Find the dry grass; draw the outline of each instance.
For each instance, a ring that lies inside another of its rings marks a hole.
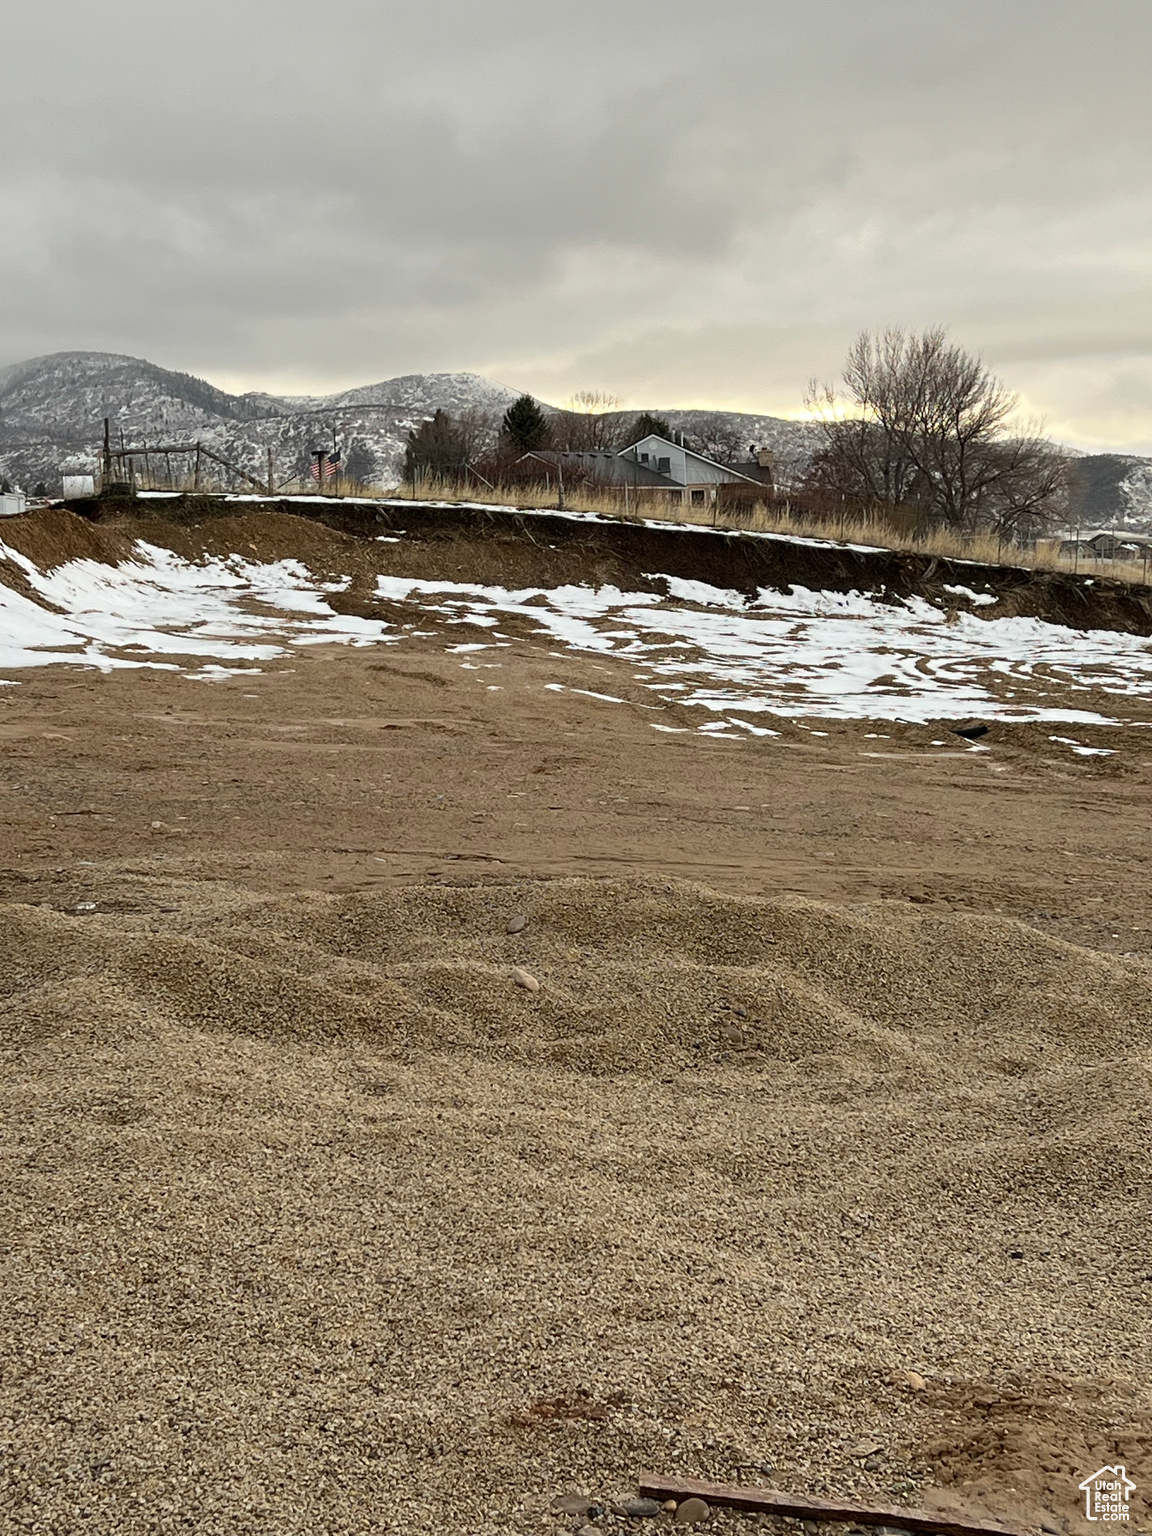
[[[1098,576],[1136,585],[1147,585],[1151,575],[1147,563],[1060,557],[1055,547],[1058,541],[1045,541],[1038,547],[1019,546],[986,534],[962,536],[948,530],[919,531],[899,526],[881,512],[824,519],[812,517],[790,501],[760,502],[742,511],[686,506],[649,495],[584,486],[564,491],[563,508],[628,521],[652,519],[689,525],[874,546],[939,558],[1008,566],[1038,571]],[[485,486],[472,482],[436,478],[377,491],[344,477],[323,487],[323,495],[339,498],[393,498],[460,503],[480,502],[533,510],[556,508],[560,503],[555,486],[541,484]],[[147,482],[138,474],[137,489],[192,493],[191,477],[154,476]],[[277,497],[316,496],[319,488],[310,481],[288,481],[276,488]]]
[[[902,528],[881,514],[817,520],[790,502],[758,503],[743,512],[691,507],[599,488],[578,487],[565,493],[564,508],[632,521],[649,518],[689,525],[863,544],[935,557],[1072,574],[1092,574],[1146,586],[1151,575],[1145,564],[1062,558],[1051,548],[1031,548],[1005,542],[990,535],[961,536],[943,529],[921,532]],[[544,509],[558,505],[556,488],[544,485],[500,486],[489,493],[475,484],[444,480],[426,480],[418,487],[400,486],[384,494],[427,501],[467,502],[490,501],[525,509]]]

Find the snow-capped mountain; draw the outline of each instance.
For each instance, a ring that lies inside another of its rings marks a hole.
[[[473,373],[444,373],[407,375],[322,397],[279,397],[258,393],[231,395],[200,379],[127,356],[92,352],[65,352],[21,362],[0,371],[0,475],[32,491],[41,482],[50,493],[58,493],[62,474],[92,472],[98,461],[105,417],[110,418],[113,447],[201,442],[265,481],[270,450],[277,483],[305,474],[313,449],[339,447],[351,472],[371,485],[389,485],[398,479],[407,434],[440,407],[454,414],[472,410],[497,419],[519,392]],[[775,450],[785,473],[804,459],[813,429],[777,418],[730,412],[658,411],[674,430],[738,448],[743,457],[751,444]],[[622,424],[639,412],[618,413]]]
[[[403,412],[420,411],[422,419],[437,409],[444,409],[454,413],[467,409],[479,409],[503,412],[519,393],[473,373],[437,373],[429,375],[406,375],[324,397],[289,397],[282,403],[300,411],[336,411],[355,410],[365,407],[383,407]]]
[[[1152,460],[1136,456],[1109,454],[1077,456],[1070,524],[1084,528],[1128,528],[1147,530],[1152,523]]]
[[[313,448],[340,446],[346,456],[355,449],[368,479],[383,483],[396,478],[407,432],[438,409],[502,412],[518,393],[474,374],[456,373],[406,376],[325,397],[280,398],[258,393],[234,396],[200,379],[119,354],[67,352],[18,363],[0,371],[0,474],[31,489],[40,482],[57,491],[62,474],[92,471],[98,461],[105,417],[109,418],[114,447],[202,442],[264,479],[271,448],[277,478],[286,480],[306,468]]]
[[[147,362],[115,354],[68,351],[19,363],[0,371],[0,424],[4,445],[19,446],[22,440],[53,441],[69,445],[100,437],[104,415],[115,416],[118,430],[131,434],[163,428],[179,431],[209,418],[236,421],[261,418],[279,407],[265,395],[232,396],[193,376],[165,370]]]

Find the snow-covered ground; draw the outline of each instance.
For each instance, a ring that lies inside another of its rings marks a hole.
[[[414,634],[439,635],[462,667],[474,669],[478,652],[511,649],[525,633],[552,649],[611,655],[632,664],[631,677],[653,700],[698,707],[702,730],[770,732],[773,717],[922,722],[965,717],[1108,724],[1125,718],[1125,700],[1152,692],[1152,641],[1113,632],[1078,632],[1033,619],[946,615],[919,598],[884,604],[865,594],[762,590],[755,600],[697,582],[663,577],[667,595],[582,586],[516,589],[379,576],[380,619],[336,614],[328,599],[347,582],[322,583],[296,560],[261,563],[236,556],[191,563],[162,548],[139,543],[132,560],[115,566],[79,559],[44,574],[23,556],[0,545],[0,556],[17,564],[44,605],[0,586],[0,672],[57,662],[99,667],[166,667],[203,680],[257,668],[308,644],[401,645]],[[1088,689],[1112,695],[1115,707],[1102,714],[1098,698],[1079,708],[1074,694]]]

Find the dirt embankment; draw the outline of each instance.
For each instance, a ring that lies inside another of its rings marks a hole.
[[[265,554],[269,515],[292,519],[292,540],[272,539],[278,555],[291,553],[304,560],[321,557],[326,547],[305,535],[304,526],[320,526],[363,542],[403,532],[404,549],[391,545],[387,567],[400,574],[506,585],[613,584],[629,590],[662,590],[661,575],[700,581],[753,596],[762,587],[868,592],[892,600],[918,595],[943,608],[971,609],[988,617],[1025,616],[1073,627],[1152,635],[1152,589],[1103,578],[945,559],[912,553],[709,529],[584,521],[566,515],[426,504],[307,503],[296,500],[238,502],[200,496],[167,500],[74,504],[87,515],[99,504],[99,531],[138,534],[145,523],[153,527],[152,537],[184,552],[221,552],[222,520],[239,553]],[[975,605],[955,587],[996,597],[996,604]],[[174,538],[175,529],[184,531],[186,544]]]

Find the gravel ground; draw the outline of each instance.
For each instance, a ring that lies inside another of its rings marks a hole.
[[[982,1512],[1077,1530],[1077,1482],[1105,1461],[1124,1461],[1147,1495],[1152,1419],[1147,1221],[1152,973],[1143,962],[1079,949],[1004,917],[734,896],[667,879],[559,879],[281,897],[110,867],[91,871],[92,909],[71,913],[8,903],[0,927],[4,1060],[0,1483],[5,1530],[62,1533],[570,1532],[588,1522],[550,1509],[559,1493],[624,1498],[644,1471]],[[100,910],[146,883],[150,912]],[[606,1532],[637,1525],[609,1512],[592,1523]],[[716,1515],[716,1528],[753,1529],[750,1517]]]

